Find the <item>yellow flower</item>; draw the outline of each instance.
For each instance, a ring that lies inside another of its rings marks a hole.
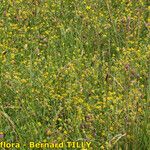
[[[138,108],[138,112],[142,112],[142,108],[140,108],[142,107]]]
[[[89,10],[91,9],[91,6],[86,6],[86,9]]]
[[[113,131],[113,127],[111,125],[110,130],[111,131]]]
[[[46,135],[49,136],[52,134],[51,130],[49,129],[46,130]]]
[[[42,126],[41,122],[38,122],[37,124],[40,128]]]
[[[100,148],[103,150],[106,148],[102,145]]]
[[[68,133],[65,129],[64,134],[68,134]]]

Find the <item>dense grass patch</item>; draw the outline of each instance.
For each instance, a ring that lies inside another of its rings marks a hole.
[[[128,0],[86,0],[82,1],[78,0],[27,0],[0,0],[0,67],[0,131],[4,132],[5,136],[4,140],[8,142],[17,142],[25,144],[31,141],[39,142],[56,142],[79,141],[87,141],[92,142],[91,150],[109,149],[120,150],[148,150],[150,143],[150,120],[149,116],[150,88],[150,64],[149,27],[149,14],[150,7],[147,0],[132,1]],[[28,149],[23,147],[20,149]]]

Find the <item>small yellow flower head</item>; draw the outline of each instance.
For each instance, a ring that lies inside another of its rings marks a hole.
[[[110,127],[110,131],[113,131],[113,127]]]
[[[86,6],[86,10],[90,10],[91,8],[91,6]]]
[[[40,128],[42,126],[41,122],[38,122],[37,124]]]
[[[49,136],[52,134],[51,130],[50,129],[46,129],[46,135]]]
[[[66,135],[69,133],[65,130],[64,133]]]
[[[102,145],[100,148],[103,150],[106,148]]]
[[[142,108],[140,108],[142,107],[138,108],[138,112],[142,112]]]

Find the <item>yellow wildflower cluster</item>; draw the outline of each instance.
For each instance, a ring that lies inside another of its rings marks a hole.
[[[48,141],[52,142],[75,141],[79,140],[92,142],[92,146],[90,149],[96,150],[103,149],[148,149],[149,135],[148,131],[150,126],[148,122],[149,118],[150,86],[150,63],[149,28],[150,24],[148,14],[149,9],[148,1],[141,0],[137,1],[125,0],[107,0],[103,1],[97,0],[60,0],[4,0],[0,2],[0,64],[1,68],[0,75],[0,111],[7,115],[0,116],[0,127],[4,133],[8,133],[5,138],[9,141],[19,141],[23,143],[30,141]]]

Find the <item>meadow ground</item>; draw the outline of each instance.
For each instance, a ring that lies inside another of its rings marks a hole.
[[[149,112],[150,92],[150,55],[149,34],[150,20],[149,15],[150,7],[147,0],[82,0],[0,0],[0,100],[0,132],[5,133],[5,137],[0,139],[6,142],[18,142],[22,144],[29,143],[30,141],[41,142],[66,142],[71,141],[92,142],[90,148],[84,147],[90,150],[150,150],[150,116]],[[22,147],[21,150],[31,149],[29,147]],[[66,150],[70,148],[65,147],[61,149]],[[2,145],[0,149],[6,149]],[[10,148],[14,150],[18,148]],[[71,149],[78,149],[72,147]]]

